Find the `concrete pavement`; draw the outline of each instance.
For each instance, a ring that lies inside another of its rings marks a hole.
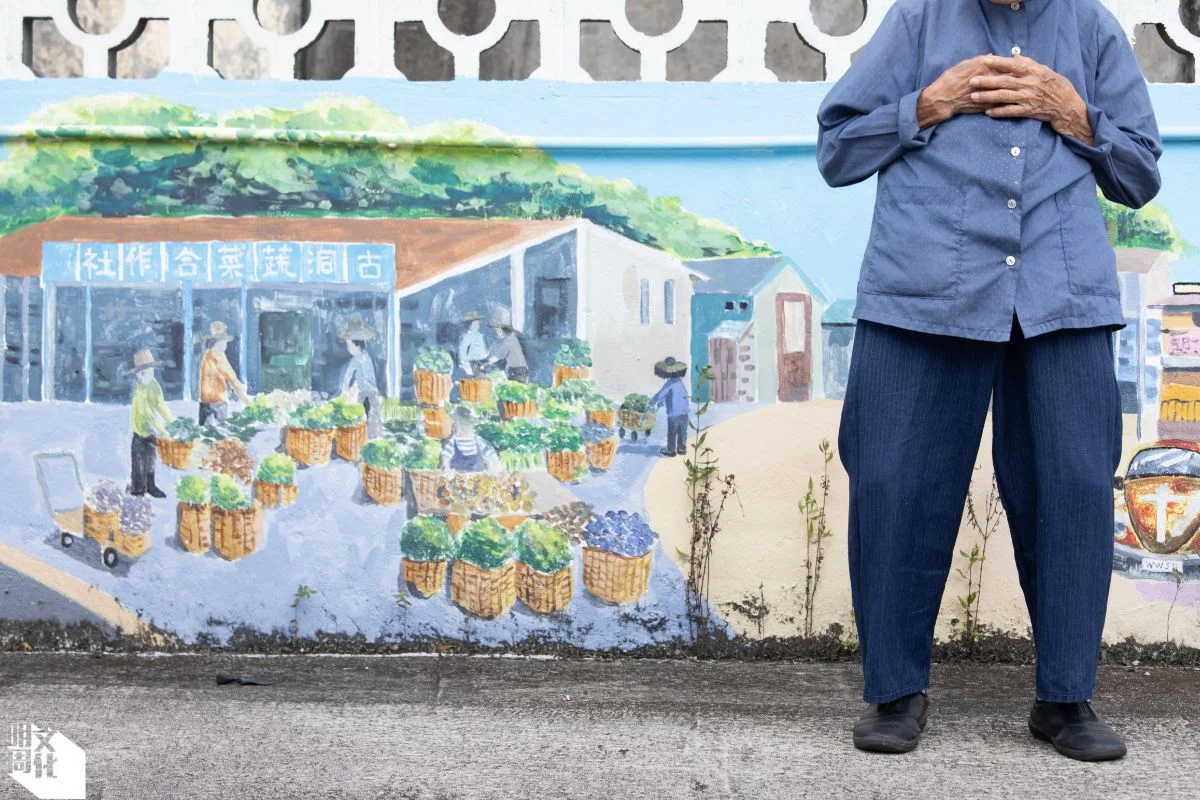
[[[1021,666],[943,666],[935,670],[932,717],[922,746],[910,756],[871,756],[853,750],[847,731],[860,711],[855,664],[533,660],[516,658],[392,657],[101,656],[42,654],[0,654],[0,726],[24,720],[58,728],[88,751],[89,798],[655,798],[1072,798],[1197,798],[1200,669],[1102,669],[1097,706],[1127,738],[1131,754],[1119,763],[1089,765],[1068,761],[1029,736],[1024,725],[1032,689],[1032,670]],[[217,686],[219,672],[274,679],[274,686]],[[30,796],[5,776],[0,776],[0,798]]]

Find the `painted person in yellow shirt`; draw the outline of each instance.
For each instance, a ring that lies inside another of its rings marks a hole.
[[[228,397],[231,388],[243,402],[249,402],[249,396],[244,385],[239,380],[226,355],[226,348],[232,337],[228,335],[226,323],[214,320],[210,325],[210,332],[204,339],[206,350],[200,363],[198,424],[202,427],[212,420],[223,421],[228,417]]]
[[[141,349],[134,354],[134,367],[135,379],[131,409],[132,442],[131,447],[131,480],[130,493],[138,496],[149,494],[157,499],[167,496],[156,486],[155,475],[157,435],[166,435],[166,424],[174,420],[174,416],[166,405],[160,384],[155,380],[154,369],[161,365],[149,349]]]

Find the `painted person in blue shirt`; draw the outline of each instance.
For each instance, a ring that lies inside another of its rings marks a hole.
[[[689,419],[689,396],[687,387],[683,379],[687,371],[687,365],[669,356],[655,365],[655,376],[665,379],[665,383],[651,399],[651,407],[665,406],[668,420],[667,443],[661,451],[662,455],[670,457],[686,454],[687,431]]]
[[[850,478],[849,545],[853,601],[863,658],[864,700],[872,705],[853,730],[856,747],[871,751],[906,752],[916,747],[928,713],[927,689],[933,632],[989,404],[993,423],[992,457],[1037,650],[1037,690],[1029,730],[1066,756],[1087,761],[1121,758],[1126,745],[1090,706],[1111,575],[1112,481],[1121,453],[1121,406],[1114,371],[1112,332],[1124,324],[1115,258],[1097,196],[1138,209],[1159,191],[1160,138],[1144,79],[1119,22],[1096,0],[896,0],[870,43],[825,98],[818,112],[818,167],[830,186],[847,186],[877,175],[874,216],[859,279],[856,306],[857,327],[839,433],[839,454]]]

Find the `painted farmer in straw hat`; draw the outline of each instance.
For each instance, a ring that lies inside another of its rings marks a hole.
[[[339,339],[345,342],[350,358],[343,371],[341,383],[341,394],[347,395],[353,392],[366,411],[368,434],[368,438],[378,438],[381,434],[381,408],[375,363],[367,350],[367,342],[375,337],[375,332],[365,325],[360,315],[351,315],[347,328],[339,332]]]
[[[459,368],[469,377],[478,377],[482,375],[484,367],[488,360],[488,349],[481,331],[483,316],[476,312],[470,312],[464,316],[462,321],[466,329],[459,343],[458,354]]]
[[[668,419],[667,443],[661,453],[669,457],[686,454],[687,431],[689,418],[689,394],[683,378],[687,371],[687,365],[670,356],[655,364],[655,375],[665,380],[664,386],[651,398],[651,407],[665,406]]]
[[[210,325],[210,333],[203,337],[206,349],[200,363],[198,424],[204,426],[211,420],[224,421],[228,415],[228,395],[231,388],[245,403],[250,400],[244,385],[240,382],[226,355],[226,347],[232,338],[228,333],[226,323],[214,320]]]
[[[166,435],[166,423],[175,419],[165,402],[161,386],[154,378],[154,369],[161,365],[149,349],[140,349],[134,354],[133,365],[135,380],[132,397],[131,414],[132,442],[131,447],[131,494],[140,496],[147,493],[156,498],[165,498],[165,493],[156,486],[155,473],[157,435]]]
[[[527,383],[529,379],[529,371],[527,359],[519,336],[513,327],[511,312],[504,308],[496,310],[491,324],[501,338],[500,342],[492,351],[487,363],[489,365],[504,361],[507,378],[511,381]]]

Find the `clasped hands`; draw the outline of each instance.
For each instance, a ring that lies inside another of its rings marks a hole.
[[[994,118],[1031,118],[1045,121],[1060,135],[1073,137],[1089,145],[1093,145],[1093,135],[1085,103],[1068,79],[1049,68],[1026,56],[1003,57],[992,55],[982,55],[965,60],[948,69],[921,92],[917,105],[917,121],[921,129],[943,122],[958,114],[982,113]]]

